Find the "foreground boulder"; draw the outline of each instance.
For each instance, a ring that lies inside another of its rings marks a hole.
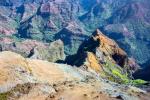
[[[12,52],[6,51],[0,53],[0,99],[3,100],[8,100],[12,99],[17,100],[56,100],[60,99],[69,100],[100,100],[101,98],[104,100],[118,100],[118,98],[120,98],[126,100],[148,100],[149,97],[147,93],[144,91],[135,87],[121,85],[104,80],[95,73],[82,70],[78,68],[63,64],[58,64],[52,63],[45,61],[40,60],[26,59],[20,55]]]

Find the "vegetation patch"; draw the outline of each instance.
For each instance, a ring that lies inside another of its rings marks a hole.
[[[136,86],[143,85],[147,83],[149,82],[139,79],[134,80],[130,78],[129,79],[129,74],[128,73],[123,71],[123,69],[119,66],[110,62],[111,61],[107,61],[104,65],[104,72],[102,77],[104,77],[110,80],[111,81],[121,84],[128,84]]]
[[[0,93],[0,100],[7,100],[8,98],[9,93]]]
[[[143,85],[143,84],[147,84],[149,82],[139,79],[135,79],[137,80],[132,80],[132,84],[136,86]]]

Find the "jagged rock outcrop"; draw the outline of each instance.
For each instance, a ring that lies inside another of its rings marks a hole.
[[[46,60],[51,62],[55,62],[60,60],[64,60],[65,58],[64,49],[64,45],[62,41],[60,40],[55,41],[51,43],[45,43],[39,42],[35,40],[27,40],[15,42],[14,41],[9,39],[10,38],[5,38],[3,39],[2,39],[0,44],[1,50],[2,51],[12,51],[20,54],[25,57],[28,57],[33,59],[37,59]],[[8,42],[9,41],[11,42]]]
[[[103,34],[98,30],[96,30],[91,37],[87,41],[83,42],[80,47],[77,54],[72,56],[67,57],[66,61],[69,64],[75,65],[80,67],[81,66],[82,66],[87,69],[90,70],[92,69],[98,73],[102,74],[106,74],[104,76],[111,78],[116,77],[120,78],[120,82],[121,81],[127,82],[130,77],[132,80],[132,73],[136,71],[139,67],[132,59],[128,58],[128,57],[125,51],[122,50],[115,41],[109,38]],[[116,72],[119,76],[112,74],[116,74]],[[120,76],[120,75],[124,75],[124,76]],[[124,79],[122,78],[124,77]]]
[[[93,35],[92,37],[94,41],[95,41],[99,42],[99,46],[95,49],[97,49],[97,51],[102,52],[103,55],[109,60],[110,60],[115,63],[123,67],[127,64],[127,58],[128,60],[126,52],[121,49],[115,41],[111,39],[106,36],[101,32],[98,30],[96,30],[96,31]]]
[[[138,88],[131,86],[127,86],[121,85],[107,81],[104,80],[100,77],[94,73],[88,72],[85,71],[68,65],[51,63],[46,61],[39,60],[27,59],[23,58],[22,56],[12,52],[6,51],[0,53],[0,99],[5,100],[13,99],[18,100],[22,99],[25,100],[56,100],[60,99],[69,100],[99,100],[103,97],[103,100],[118,100],[118,98],[120,98],[126,100],[132,99],[135,100],[148,100],[149,96],[146,91],[144,91]]]

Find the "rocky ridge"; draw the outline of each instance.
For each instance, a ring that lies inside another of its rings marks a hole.
[[[66,62],[69,64],[78,66],[88,70],[94,70],[98,73],[102,75],[104,77],[113,81],[121,83],[127,83],[125,84],[131,83],[136,84],[137,81],[141,81],[139,80],[131,80],[133,79],[132,74],[140,68],[138,64],[135,61],[128,57],[128,56],[125,51],[122,50],[115,41],[109,38],[103,34],[100,30],[96,30],[91,37],[87,41],[83,42],[80,47],[77,54],[66,58]]]
[[[73,67],[68,65],[51,63],[46,61],[39,60],[27,59],[24,58],[18,54],[12,52],[6,51],[0,53],[0,67],[1,71],[0,78],[0,98],[3,100],[15,99],[16,100],[24,99],[33,100],[56,100],[60,99],[69,100],[74,100],[78,99],[83,100],[97,100],[101,99],[106,100],[116,100],[120,99],[129,100],[127,99],[139,100],[143,99],[148,100],[148,94],[144,91],[132,86],[126,86],[117,84],[103,79],[95,73],[88,71],[88,72],[75,67]]]

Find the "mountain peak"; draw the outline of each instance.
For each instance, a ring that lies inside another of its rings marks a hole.
[[[126,62],[127,58],[126,60],[127,56],[126,52],[121,49],[115,41],[109,38],[105,35],[99,30],[97,29],[95,33],[94,31],[93,37],[92,35],[94,41],[99,41],[99,45],[98,49],[102,52],[103,52],[106,57],[107,55],[109,59],[112,58],[112,60],[113,60],[121,66],[124,66]],[[117,59],[118,58],[120,59]]]
[[[120,48],[116,42],[105,35],[99,30],[96,30],[90,38],[86,41],[81,44],[77,54],[72,56],[67,57],[66,61],[67,61],[68,64],[75,65],[79,67],[83,67],[86,70],[93,70],[101,75],[105,73],[104,77],[106,78],[111,77],[112,80],[116,82],[118,81],[119,83],[122,82],[128,83],[131,78],[132,81],[132,73],[136,71],[139,67],[137,63],[133,60],[129,58],[126,52]],[[116,72],[114,71],[123,75],[124,79],[119,76],[113,75]],[[119,77],[117,78],[121,81],[116,80],[115,77]],[[127,76],[125,75],[128,74]]]

